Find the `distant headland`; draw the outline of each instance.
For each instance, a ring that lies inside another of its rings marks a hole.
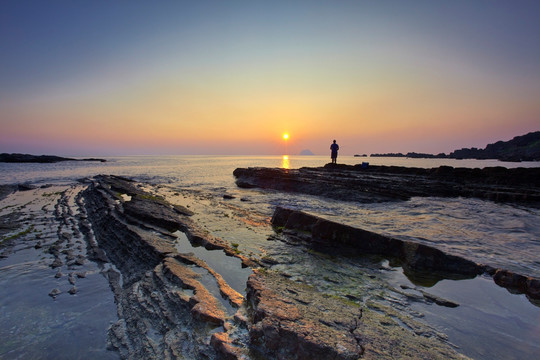
[[[507,142],[501,141],[492,144],[488,144],[484,149],[472,148],[464,148],[454,151],[449,154],[441,153],[436,155],[430,154],[410,152],[406,154],[398,153],[371,154],[370,157],[397,157],[420,158],[439,158],[462,159],[496,159],[502,161],[520,162],[521,161],[540,161],[540,131],[536,131],[521,136],[517,136]]]
[[[106,162],[105,159],[92,158],[80,159],[68,158],[50,155],[36,155],[26,154],[12,153],[10,154],[6,153],[2,153],[0,156],[0,162],[13,163],[53,163],[65,161],[89,161]]]
[[[301,155],[314,155],[314,154],[311,150],[307,149],[305,149],[301,151],[300,154]]]

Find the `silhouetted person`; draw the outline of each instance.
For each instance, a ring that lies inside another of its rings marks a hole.
[[[336,142],[336,140],[333,140],[333,142],[330,147],[331,153],[331,159],[333,164],[336,164],[337,162],[337,158],[338,154],[339,146]]]

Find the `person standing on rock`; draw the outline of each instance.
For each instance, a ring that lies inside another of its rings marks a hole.
[[[338,154],[339,146],[336,142],[336,140],[333,140],[333,142],[330,147],[331,153],[331,159],[333,164],[336,164],[337,162],[337,158]]]

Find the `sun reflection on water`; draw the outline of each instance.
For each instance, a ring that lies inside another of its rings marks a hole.
[[[289,156],[287,155],[283,155],[282,160],[281,167],[285,169],[290,169],[290,163]]]

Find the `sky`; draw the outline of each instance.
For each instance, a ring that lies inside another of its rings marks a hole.
[[[447,153],[463,147],[478,147],[540,129],[540,0],[366,1],[256,1],[49,1],[1,0],[0,5],[0,152],[86,156],[165,154],[253,155],[296,154],[307,148],[317,155],[327,155],[331,141],[336,139],[343,155],[395,152]]]

